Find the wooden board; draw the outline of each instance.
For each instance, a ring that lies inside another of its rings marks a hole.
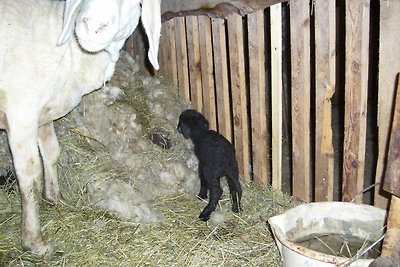
[[[331,99],[335,91],[335,74],[336,76],[335,65],[336,57],[335,53],[336,45],[335,47],[336,38],[335,34],[336,30],[335,15],[335,2],[328,0],[320,0],[315,2],[315,50],[316,71],[315,113],[315,162],[319,163],[315,165],[315,178],[314,191],[315,201],[333,201],[333,190],[334,176],[333,172],[334,164],[334,153],[332,139],[332,110]]]
[[[307,1],[297,0],[291,2],[290,6],[291,22],[291,36],[292,88],[292,157],[293,173],[292,177],[293,181],[293,196],[297,199],[309,202],[311,200],[310,189],[311,168],[310,147],[310,101],[311,97],[310,92],[311,82],[310,71],[310,29],[309,4]]]
[[[383,190],[397,197],[400,197],[400,81],[398,81],[396,92],[395,102],[394,106],[389,145],[388,153],[387,158],[387,163],[383,185]]]
[[[243,32],[242,17],[233,13],[228,18],[229,53],[231,87],[233,107],[233,113],[234,141],[239,168],[240,172],[243,176],[243,182],[250,182],[250,176],[249,167],[250,161],[249,152],[249,138],[248,127],[247,100],[246,91],[244,51]]]
[[[212,19],[212,28],[213,50],[214,65],[215,79],[215,84],[217,108],[218,128],[218,132],[225,136],[229,141],[233,141],[232,131],[231,108],[230,101],[229,86],[228,69],[227,48],[225,32],[225,20],[221,19]]]
[[[167,1],[163,0],[165,1],[161,1],[161,11],[163,15],[163,19],[169,19],[177,16],[200,15],[206,15],[210,16],[214,18],[226,18],[226,16],[231,14],[231,12],[236,12],[242,15],[245,15],[254,11],[258,10],[262,10],[274,4],[286,1],[287,0],[246,0],[248,1],[238,0],[229,1],[221,0],[205,0],[195,1],[191,0],[173,1]],[[229,13],[221,11],[221,8],[215,8],[216,6],[220,6],[222,5],[230,5]]]
[[[187,16],[186,19],[186,25],[187,29],[186,34],[187,39],[189,75],[190,85],[191,101],[192,107],[200,112],[204,112],[203,111],[202,84],[201,75],[200,47],[198,21],[196,16]]]
[[[160,68],[160,72],[161,74],[166,76],[169,77],[170,73],[170,68],[168,62],[168,52],[169,54],[168,44],[167,39],[168,41],[168,37],[167,32],[168,34],[167,24],[165,23],[163,23],[161,28],[161,32],[160,49],[160,64],[161,62]]]
[[[346,7],[346,61],[345,100],[345,121],[343,171],[342,198],[343,201],[350,201],[363,189],[364,181],[365,152],[366,140],[366,127],[368,79],[369,19],[369,10],[368,3],[356,1],[348,1]],[[355,202],[362,202],[362,198],[358,197]]]
[[[212,47],[212,42],[211,21],[209,17],[203,16],[198,16],[199,30],[199,37],[201,41],[200,49],[201,59],[201,77],[202,81],[203,101],[203,110],[204,114],[208,120],[210,125],[210,129],[217,130],[216,105],[214,79],[214,75]]]
[[[281,190],[282,182],[282,116],[283,112],[282,91],[282,20],[281,3],[270,7],[271,25],[271,98],[272,108],[271,106],[272,123],[272,186],[274,189]]]
[[[177,58],[177,66],[178,78],[179,94],[184,103],[190,103],[190,93],[189,80],[188,63],[187,52],[186,37],[186,33],[185,18],[174,18],[176,31],[175,36],[176,40]]]
[[[249,56],[249,73],[250,95],[251,123],[252,157],[252,161],[253,179],[254,183],[266,186],[269,182],[270,163],[268,155],[267,128],[265,88],[265,52],[264,21],[264,11],[262,10],[248,15],[248,29],[252,29],[248,34]]]
[[[380,49],[379,64],[378,120],[378,124],[379,130],[378,135],[379,150],[376,175],[376,182],[381,182],[384,175],[385,163],[387,151],[388,141],[392,110],[392,104],[394,101],[394,94],[396,86],[396,76],[398,72],[400,72],[400,15],[400,1],[390,0],[392,1],[381,1],[380,12],[380,41],[379,45]],[[375,195],[374,204],[379,207],[383,208],[387,208],[388,204],[388,195],[378,188],[378,190],[375,190]]]
[[[169,48],[168,57],[169,73],[169,77],[174,85],[178,85],[177,63],[177,57],[176,53],[177,49],[176,50],[175,33],[175,25],[174,20],[170,20],[167,22],[167,37],[168,39],[166,40]]]

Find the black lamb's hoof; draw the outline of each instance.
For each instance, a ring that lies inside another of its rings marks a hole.
[[[236,213],[238,213],[243,211],[242,207],[232,207],[232,211]]]
[[[204,199],[202,200],[207,199],[207,193],[205,194],[200,194],[200,192],[197,196],[199,197],[197,198]]]
[[[204,214],[203,212],[199,215],[199,219],[205,222],[209,220],[210,218],[210,214],[206,215],[208,214]]]

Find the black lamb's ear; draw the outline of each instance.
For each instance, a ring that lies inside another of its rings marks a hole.
[[[191,137],[191,130],[189,126],[184,123],[180,123],[180,131],[185,138],[188,139]]]

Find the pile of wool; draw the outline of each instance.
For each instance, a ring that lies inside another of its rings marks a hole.
[[[180,101],[175,89],[168,83],[157,77],[153,77],[141,72],[129,54],[123,53],[116,67],[116,71],[111,81],[103,88],[84,97],[80,105],[65,118],[56,128],[62,137],[71,128],[92,143],[106,150],[111,160],[125,169],[124,174],[117,177],[80,177],[78,188],[83,187],[89,203],[106,210],[122,219],[137,222],[159,222],[163,216],[155,211],[151,203],[153,199],[160,197],[175,196],[185,191],[195,196],[199,189],[199,181],[197,173],[197,161],[194,155],[191,142],[184,139],[176,130],[177,121],[181,112],[187,107]],[[160,140],[166,141],[160,144]]]

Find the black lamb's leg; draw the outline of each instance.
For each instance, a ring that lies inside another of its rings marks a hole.
[[[204,221],[205,221],[209,220],[211,213],[215,210],[219,200],[223,192],[223,191],[220,186],[219,183],[213,183],[210,189],[210,199],[208,204],[204,209],[199,216],[200,219]]]
[[[238,171],[237,169],[229,172],[226,177],[227,178],[227,182],[230,190],[230,194],[232,203],[232,211],[237,212],[242,211],[241,204],[242,191],[238,175]]]
[[[201,166],[199,166],[199,170],[200,186],[200,190],[198,196],[199,198],[203,199],[207,199],[207,183],[204,177]]]

